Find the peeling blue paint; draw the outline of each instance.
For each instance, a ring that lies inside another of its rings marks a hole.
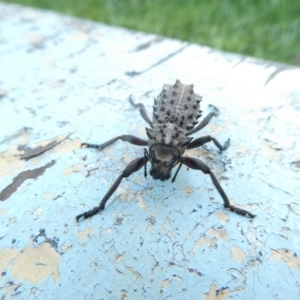
[[[0,84],[1,125],[0,130],[0,192],[9,186],[17,175],[27,171],[41,168],[52,162],[57,161],[38,177],[24,180],[6,200],[0,202],[0,292],[5,298],[34,299],[96,299],[227,299],[300,299],[299,224],[299,169],[295,162],[300,161],[299,129],[300,69],[226,53],[170,39],[164,39],[140,51],[135,50],[158,38],[154,35],[135,32],[25,7],[1,3]],[[224,141],[230,136],[232,145],[220,155],[213,146],[190,151],[189,155],[201,158],[214,169],[231,201],[258,215],[253,221],[224,210],[220,197],[209,178],[199,172],[182,168],[174,184],[143,178],[142,172],[133,175],[123,182],[107,204],[106,210],[90,219],[76,224],[75,215],[97,205],[127,163],[143,154],[143,149],[119,142],[101,152],[80,148],[80,142],[100,143],[120,134],[133,134],[145,138],[145,123],[127,101],[130,94],[144,102],[150,114],[153,99],[165,83],[172,83],[178,77],[185,83],[193,83],[203,98],[203,105],[215,104],[222,112],[201,134],[211,134]],[[46,150],[27,160],[21,160],[26,146]],[[70,135],[66,139],[55,145],[51,143],[56,137]]]

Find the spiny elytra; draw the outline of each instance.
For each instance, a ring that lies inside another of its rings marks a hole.
[[[216,177],[209,167],[199,159],[183,156],[186,149],[193,149],[212,141],[220,151],[224,151],[229,145],[230,141],[229,139],[222,145],[213,137],[209,135],[194,139],[189,136],[203,129],[209,123],[213,116],[217,116],[219,112],[217,108],[213,106],[214,110],[211,112],[198,124],[198,120],[201,116],[200,104],[202,97],[195,93],[192,85],[186,85],[177,80],[174,85],[169,85],[165,84],[162,91],[154,100],[153,113],[152,122],[148,116],[145,108],[142,103],[134,103],[131,97],[129,98],[130,102],[135,108],[139,108],[141,116],[149,124],[150,128],[146,128],[146,133],[148,137],[148,141],[142,139],[132,135],[120,135],[102,144],[94,144],[84,143],[80,145],[101,150],[119,140],[139,146],[148,146],[148,149],[144,147],[144,155],[130,162],[117,179],[105,195],[98,206],[75,217],[78,222],[80,218],[88,218],[103,210],[107,201],[115,191],[123,179],[144,167],[144,175],[147,176],[147,162],[151,164],[150,174],[153,178],[163,181],[171,178],[171,171],[178,163],[178,167],[171,181],[174,182],[182,164],[196,170],[201,170],[204,174],[209,174],[215,186],[223,200],[225,208],[238,214],[252,218],[256,217],[252,213],[231,204],[227,196]]]

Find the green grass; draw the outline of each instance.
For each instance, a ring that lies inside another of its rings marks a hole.
[[[13,2],[57,11],[68,14],[99,21],[110,24],[171,37],[204,45],[228,51],[300,66],[300,0],[31,0],[19,0],[14,1],[4,0],[6,2]]]

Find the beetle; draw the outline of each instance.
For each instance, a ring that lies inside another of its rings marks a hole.
[[[135,108],[139,108],[140,113],[144,120],[149,124],[150,128],[146,128],[146,133],[148,137],[148,141],[132,135],[120,135],[102,144],[98,144],[82,143],[81,146],[100,150],[120,140],[139,146],[148,146],[148,150],[144,148],[144,155],[130,162],[104,196],[99,205],[90,210],[76,216],[77,221],[91,217],[104,209],[106,203],[115,191],[123,179],[144,167],[144,176],[147,177],[147,162],[151,163],[150,175],[156,180],[166,181],[172,177],[171,172],[174,166],[179,165],[172,179],[173,183],[182,165],[185,165],[192,169],[199,170],[205,174],[209,174],[216,188],[223,200],[225,208],[238,214],[254,218],[255,215],[245,210],[231,204],[227,196],[213,172],[205,163],[198,159],[183,155],[186,149],[193,149],[212,141],[219,150],[223,151],[227,149],[230,143],[229,139],[222,145],[213,137],[209,135],[193,139],[190,135],[194,134],[205,127],[213,117],[218,115],[219,111],[216,107],[198,124],[198,120],[201,116],[200,104],[202,97],[194,92],[193,85],[186,85],[177,80],[174,85],[165,84],[161,92],[154,100],[153,113],[152,122],[147,114],[145,107],[142,103],[134,103],[130,95],[129,101]]]

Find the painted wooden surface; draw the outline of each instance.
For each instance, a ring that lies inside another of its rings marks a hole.
[[[221,52],[208,48],[179,41],[127,30],[24,7],[0,4],[0,194],[0,289],[1,299],[269,299],[300,299],[300,197],[299,188],[300,154],[300,68]],[[219,195],[208,177],[199,172],[182,168],[174,184],[144,178],[142,170],[124,181],[107,204],[106,210],[90,219],[75,223],[76,215],[97,205],[127,163],[143,154],[143,149],[120,141],[102,151],[80,149],[80,142],[100,143],[120,134],[133,134],[146,139],[145,123],[128,101],[129,94],[145,104],[150,115],[152,103],[164,83],[174,83],[177,78],[186,84],[194,83],[196,92],[203,96],[202,107],[206,114],[210,103],[216,105],[222,113],[197,136],[210,134],[223,142],[230,136],[231,146],[221,155],[212,144],[186,153],[203,160],[213,168],[231,201],[257,215],[253,220],[225,211]]]

